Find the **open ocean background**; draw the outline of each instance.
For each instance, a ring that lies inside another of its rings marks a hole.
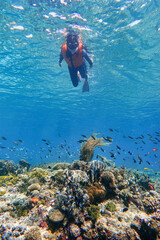
[[[21,158],[25,159],[33,165],[46,162],[71,161],[79,158],[80,146],[79,140],[83,139],[82,134],[88,137],[93,133],[100,133],[96,137],[109,136],[113,138],[113,143],[108,147],[96,148],[94,158],[99,154],[113,160],[117,166],[124,166],[142,170],[147,167],[149,171],[160,172],[160,32],[160,0],[154,0],[69,0],[40,0],[0,0],[0,159],[9,159],[17,163]],[[92,69],[88,65],[90,93],[82,93],[82,81],[77,88],[73,88],[69,75],[67,65],[64,60],[61,69],[58,64],[60,48],[65,39],[64,32],[69,27],[81,34],[83,41],[89,50],[94,62]],[[139,164],[138,154],[142,159],[143,163]],[[115,158],[111,158],[110,152],[114,152]]]

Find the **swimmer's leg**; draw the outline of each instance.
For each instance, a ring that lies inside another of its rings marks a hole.
[[[71,80],[74,87],[77,87],[78,86],[79,78],[77,73],[77,69],[76,68],[72,68],[68,66],[69,71]]]
[[[84,83],[82,88],[82,92],[89,92],[89,86],[88,79],[87,68],[85,62],[79,67],[78,66],[78,71],[79,71],[82,78],[84,78]]]

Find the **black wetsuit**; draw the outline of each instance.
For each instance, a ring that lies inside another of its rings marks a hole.
[[[83,62],[82,65],[79,66],[75,68],[73,65],[72,60],[72,53],[68,50],[67,49],[66,56],[70,58],[72,67],[68,66],[69,71],[71,80],[72,80],[72,83],[74,87],[77,87],[78,85],[79,80],[80,80],[78,75],[77,72],[79,72],[82,78],[88,79],[87,71],[87,67],[85,61],[86,59],[90,65],[91,67],[93,64],[93,63],[91,59],[89,57],[85,49],[82,49]],[[62,51],[61,51],[59,59],[59,64],[61,64],[61,62],[62,62],[64,58],[63,57]]]

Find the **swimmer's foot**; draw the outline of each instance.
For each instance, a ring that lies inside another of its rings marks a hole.
[[[78,81],[81,82],[81,76],[79,72],[79,70],[77,73],[78,77]]]
[[[83,89],[82,87],[82,92],[89,92],[89,84],[87,80],[84,80]]]

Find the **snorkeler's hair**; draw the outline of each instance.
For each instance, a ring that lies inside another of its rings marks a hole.
[[[73,42],[77,41],[78,43],[79,39],[79,35],[78,34],[73,32],[69,32],[67,35],[67,38],[66,39],[67,43],[71,42],[75,41]]]

